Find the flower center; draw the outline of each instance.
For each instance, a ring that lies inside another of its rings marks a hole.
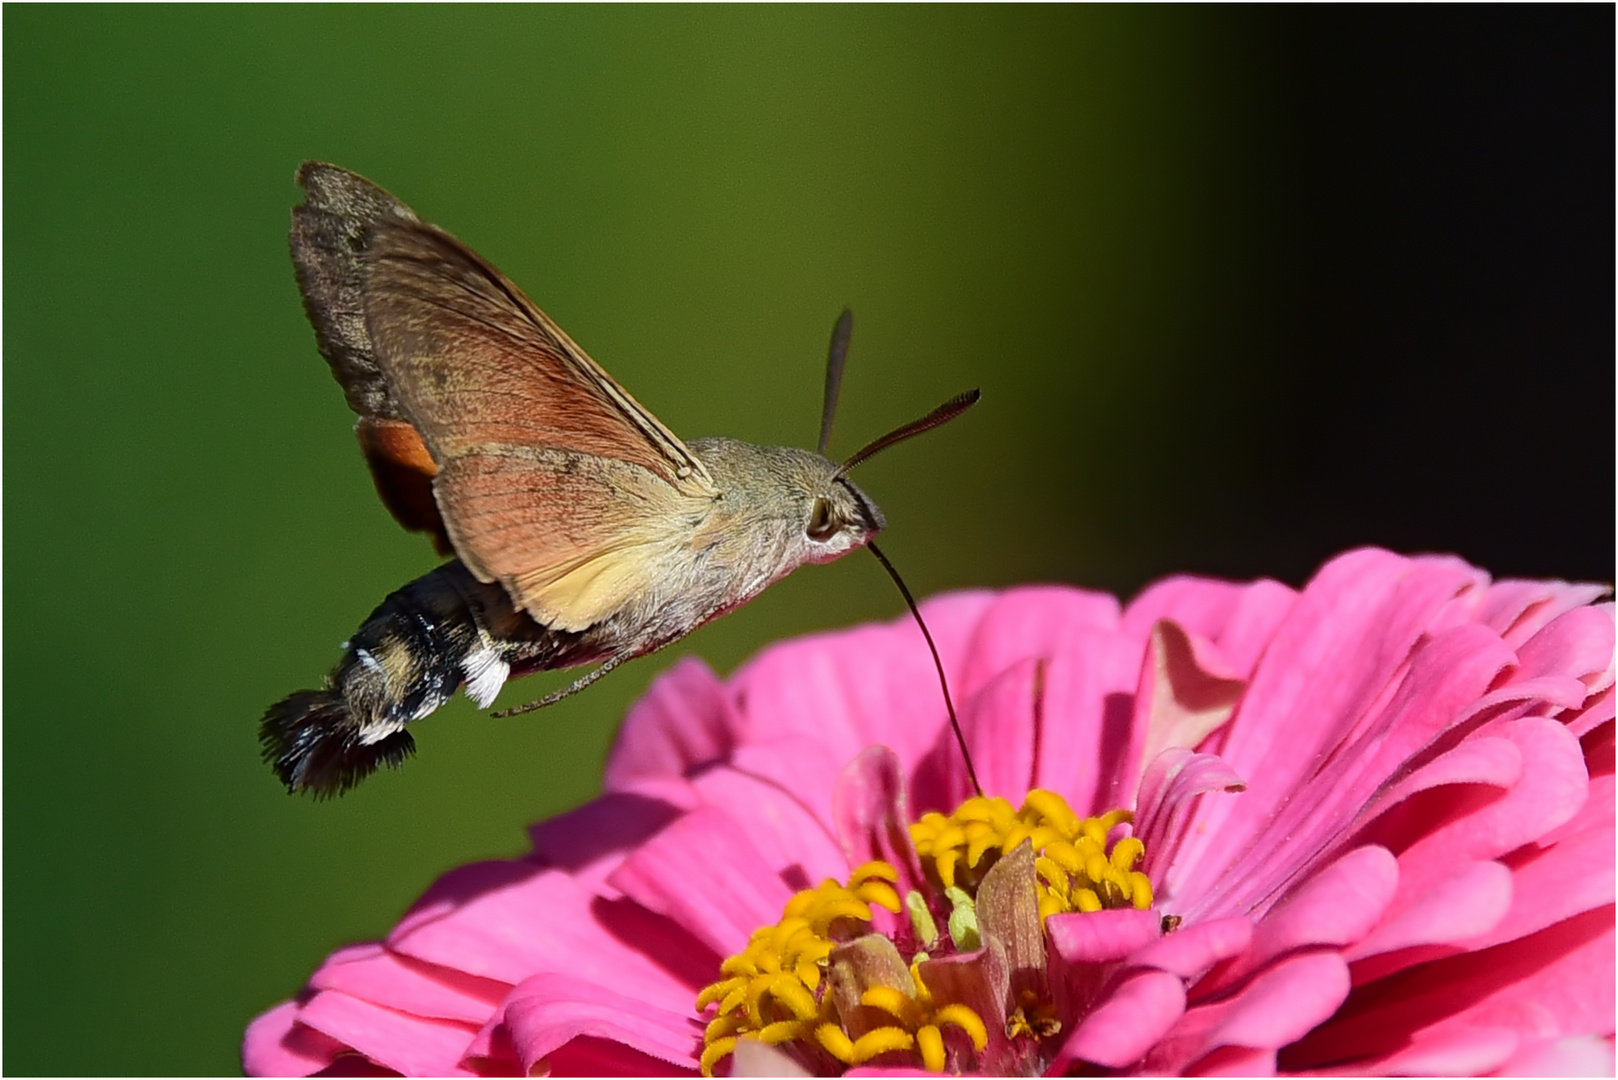
[[[1125,837],[1108,847],[1108,834],[1117,826],[1134,820],[1130,810],[1114,810],[1097,817],[1079,818],[1059,795],[1041,788],[1030,792],[1019,812],[1004,798],[979,796],[967,800],[949,817],[933,811],[911,826],[912,838],[924,864],[944,889],[960,887],[972,895],[995,859],[1028,841],[1036,854],[1041,918],[1073,911],[1089,912],[1131,906],[1145,910],[1153,903],[1152,885],[1145,874],[1135,869],[1144,855],[1144,845],[1135,837]]]
[[[958,956],[967,961],[985,946],[977,919],[977,891],[997,861],[1027,843],[1033,851],[1039,920],[1069,912],[1152,904],[1152,885],[1136,868],[1145,852],[1139,840],[1128,836],[1108,845],[1109,832],[1133,818],[1124,809],[1081,820],[1056,793],[1035,789],[1019,811],[1003,798],[974,797],[947,816],[932,811],[909,828],[927,880],[901,900],[896,887],[900,876],[892,865],[877,860],[856,868],[845,885],[831,879],[791,897],[779,922],[754,931],[745,950],[723,961],[720,979],[702,990],[695,1003],[699,1014],[715,1007],[705,1031],[700,1066],[705,1077],[746,1038],[782,1048],[818,1074],[874,1062],[943,1072],[954,1060],[958,1070],[970,1054],[982,1056],[991,1038],[981,1011],[932,991],[923,975],[929,960]],[[1063,1026],[1051,1004],[1025,989],[1006,1003],[1005,1014],[989,1018],[1008,1041],[1052,1038]],[[904,916],[891,934],[872,933],[873,905]]]

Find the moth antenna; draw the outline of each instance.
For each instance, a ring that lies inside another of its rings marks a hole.
[[[822,417],[817,452],[825,457],[830,444],[835,414],[840,392],[840,385],[851,337],[852,311],[846,307],[835,323],[829,347]]]
[[[922,417],[888,433],[869,443],[844,462],[833,476],[833,481],[841,479],[856,466],[883,450],[909,438],[941,425],[956,417],[979,400],[981,394],[977,388],[954,397]]]
[[[933,658],[939,679],[952,729],[962,755],[974,792],[981,797],[983,793],[954,707],[942,661],[933,639],[912,595],[893,565],[874,543],[867,542],[866,546],[879,561],[895,583],[920,629]],[[971,393],[975,401],[976,390]]]

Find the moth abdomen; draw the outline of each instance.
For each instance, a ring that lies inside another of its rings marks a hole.
[[[359,728],[340,689],[330,688],[296,692],[270,707],[261,724],[260,738],[265,758],[289,791],[307,791],[319,799],[343,792],[384,764],[395,768],[414,752],[414,738],[402,728],[368,744],[358,739]]]
[[[600,656],[589,635],[549,630],[514,608],[501,585],[481,583],[457,560],[407,584],[383,600],[344,646],[344,654],[321,689],[298,692],[276,704],[266,714],[259,730],[264,757],[291,792],[303,791],[322,797],[341,793],[383,765],[398,766],[413,750],[413,741],[404,726],[431,714],[463,686],[480,707],[490,704],[510,675],[588,662]]]

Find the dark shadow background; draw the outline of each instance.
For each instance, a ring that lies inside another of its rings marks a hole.
[[[334,804],[288,799],[257,760],[256,721],[269,701],[319,679],[370,607],[434,561],[379,508],[297,301],[284,242],[297,162],[324,157],[368,174],[497,263],[675,431],[802,445],[814,440],[825,337],[842,304],[859,315],[835,448],[844,451],[972,384],[985,400],[967,419],[861,467],[860,481],[890,516],[886,547],[918,593],[1049,578],[1127,594],[1172,571],[1303,581],[1328,555],[1355,544],[1458,553],[1496,573],[1612,580],[1614,560],[1613,8],[1505,9],[957,8],[8,8],[4,17],[5,385],[4,1072],[58,1074],[231,1072],[243,1023],[295,989],[331,947],[380,934],[439,871],[476,858],[520,853],[523,824],[588,799],[618,716],[679,653],[696,653],[724,672],[773,638],[902,611],[870,558],[803,571],[743,610],[545,713],[500,723],[457,701],[421,727],[419,758]],[[501,696],[513,705],[558,683],[542,675]]]

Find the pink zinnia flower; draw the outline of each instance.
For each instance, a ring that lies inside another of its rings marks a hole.
[[[660,677],[624,723],[598,800],[533,828],[530,857],[461,867],[438,881],[383,942],[335,952],[298,997],[260,1016],[247,1031],[244,1064],[256,1075],[367,1070],[443,1075],[942,1068],[960,1072],[1612,1074],[1614,1010],[1614,622],[1600,588],[1552,582],[1496,581],[1458,560],[1360,550],[1332,560],[1299,594],[1275,582],[1160,581],[1122,611],[1111,597],[1055,586],[943,596],[924,606],[948,670],[985,798],[974,797],[917,629],[908,620],[812,637],[769,648],[726,683],[690,659]]]

